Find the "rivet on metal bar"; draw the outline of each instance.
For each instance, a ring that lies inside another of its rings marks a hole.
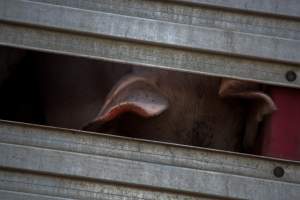
[[[275,167],[273,171],[274,177],[275,175],[278,179],[279,178],[283,177],[284,173],[284,169],[281,167]]]
[[[286,77],[287,81],[292,82],[296,80],[297,76],[297,74],[293,71],[289,71],[286,73]]]

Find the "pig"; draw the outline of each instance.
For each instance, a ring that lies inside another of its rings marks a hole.
[[[37,53],[34,57],[40,81],[40,93],[45,121],[47,125],[97,132],[102,132],[130,137],[204,147],[233,151],[245,151],[251,149],[255,141],[259,124],[264,118],[273,112],[276,108],[271,98],[261,90],[261,86],[257,83],[214,77],[191,73],[154,69],[137,66],[85,59],[67,56]]]
[[[122,77],[114,86],[109,93],[94,119],[83,126],[83,129],[88,131],[118,133],[130,137],[204,147],[232,151],[250,151],[254,144],[258,129],[259,124],[264,117],[276,110],[276,106],[270,97],[262,91],[259,84],[252,82],[221,78],[196,74],[162,70],[144,69],[136,68],[130,73]]]

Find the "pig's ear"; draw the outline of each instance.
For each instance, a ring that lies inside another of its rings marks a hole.
[[[102,108],[94,120],[87,124],[83,129],[87,130],[91,130],[91,127],[100,126],[105,123],[111,121],[119,116],[124,113],[130,112],[144,118],[148,118],[156,116],[160,114],[166,110],[169,106],[168,101],[166,97],[162,95],[158,88],[153,84],[149,82],[144,78],[131,75],[123,78],[117,83],[108,95],[104,104],[103,104]]]
[[[245,135],[244,134],[243,146],[246,151],[250,151],[254,144],[256,137],[258,129],[258,124],[262,121],[264,117],[270,114],[276,110],[276,106],[271,98],[271,97],[259,90],[259,84],[253,82],[243,81],[228,79],[223,79],[220,86],[219,93],[220,97],[239,98],[248,100],[249,104],[249,108],[248,113],[246,120]]]

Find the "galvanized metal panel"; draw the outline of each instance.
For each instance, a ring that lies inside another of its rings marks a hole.
[[[131,191],[127,197],[136,197],[141,195],[143,199],[158,199],[154,195],[171,199],[213,198],[222,197],[242,199],[296,199],[300,194],[300,164],[296,162],[270,159],[212,150],[138,140],[131,140],[120,137],[84,132],[42,127],[2,121],[0,132],[0,168],[1,190],[15,191],[44,195],[68,198],[74,198],[73,194],[77,192],[82,184],[83,195],[87,195],[84,188],[89,188],[94,198],[103,196],[103,190],[118,193],[126,191]],[[273,175],[274,167],[281,167],[284,171],[283,177],[279,178]],[[73,191],[69,190],[71,186],[76,189]],[[51,186],[57,189],[46,189]],[[67,190],[62,193],[65,185]],[[15,188],[24,188],[19,191]],[[110,197],[106,199],[117,199]],[[97,193],[102,188],[102,192]]]
[[[300,87],[300,79],[298,78],[292,82],[287,81],[286,76],[287,71],[292,70],[300,77],[300,69],[297,65],[269,62],[257,60],[251,60],[235,57],[229,57],[222,55],[218,55],[190,50],[164,47],[145,44],[139,44],[125,41],[113,40],[96,37],[89,37],[79,34],[71,34],[58,31],[53,31],[38,29],[30,27],[17,26],[8,24],[0,24],[0,42],[5,45],[51,52],[91,58],[109,60],[115,62],[124,62],[134,64],[154,67],[180,70],[206,74],[250,80],[255,80],[264,83],[295,87]]]
[[[152,20],[102,12],[95,12],[88,10],[78,9],[74,9],[70,7],[56,6],[48,4],[12,0],[10,1],[0,1],[0,19],[8,21],[32,24],[46,27],[76,31],[118,38],[143,41],[144,42],[157,43],[167,45],[178,46],[187,48],[200,49],[222,53],[241,55],[300,63],[300,41],[291,38],[273,37],[261,35],[238,32],[234,30],[225,30],[199,26],[189,26],[177,23],[171,23],[159,20]]]
[[[8,200],[67,200],[70,198],[63,198],[47,196],[34,194],[25,193],[13,191],[6,191],[0,190],[0,193],[1,199]]]
[[[32,0],[30,1],[52,4],[59,6],[63,6],[76,9],[81,9],[89,11],[105,13],[110,13],[118,15],[135,17],[166,22],[211,28],[214,30],[224,30],[230,32],[234,31],[235,32],[258,34],[268,36],[296,39],[300,38],[299,34],[300,30],[299,21],[292,19],[287,19],[283,18],[252,14],[245,12],[237,12],[225,10],[221,8],[212,8],[200,6],[191,6],[173,3],[167,1],[123,0],[113,1],[115,0],[99,0],[95,1],[77,0],[68,1],[56,0]]]
[[[293,70],[299,76],[300,41],[299,43],[300,21],[296,19],[265,15],[257,15],[247,12],[237,12],[203,6],[201,3],[197,6],[169,1],[147,1],[127,0],[113,1],[109,0],[87,1],[77,0],[71,1],[49,0],[19,1],[8,1],[0,0],[0,7],[0,44],[81,56],[166,68],[186,70],[195,72],[257,81],[266,83],[296,87],[300,86],[299,78],[292,82],[286,80],[286,71]]]
[[[234,0],[171,0],[174,1],[184,3],[188,3],[199,4],[209,6],[225,7],[229,9],[236,9],[255,12],[268,13],[266,14],[282,15],[292,17],[300,17],[300,4],[298,0],[283,0],[285,1],[279,0]]]
[[[39,174],[28,172],[20,172],[8,170],[0,170],[0,187],[3,194],[9,195],[9,198],[14,199],[20,195],[30,198],[37,196],[37,199],[86,199],[121,200],[119,199],[128,200],[134,200],[167,199],[185,199],[194,200],[198,199],[207,200],[221,199],[220,198],[208,197],[200,197],[194,194],[186,194],[167,191],[162,191],[158,189],[148,188],[140,188],[137,186],[128,186],[112,182],[111,183],[84,179],[79,179],[62,176],[56,176],[44,174]]]

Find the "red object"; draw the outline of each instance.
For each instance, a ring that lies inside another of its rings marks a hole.
[[[273,113],[271,117],[267,121],[262,136],[261,134],[262,144],[259,151],[261,155],[280,158],[294,160],[300,160],[300,90],[298,89],[278,87],[272,87],[270,90],[270,94],[277,107],[277,111]]]

